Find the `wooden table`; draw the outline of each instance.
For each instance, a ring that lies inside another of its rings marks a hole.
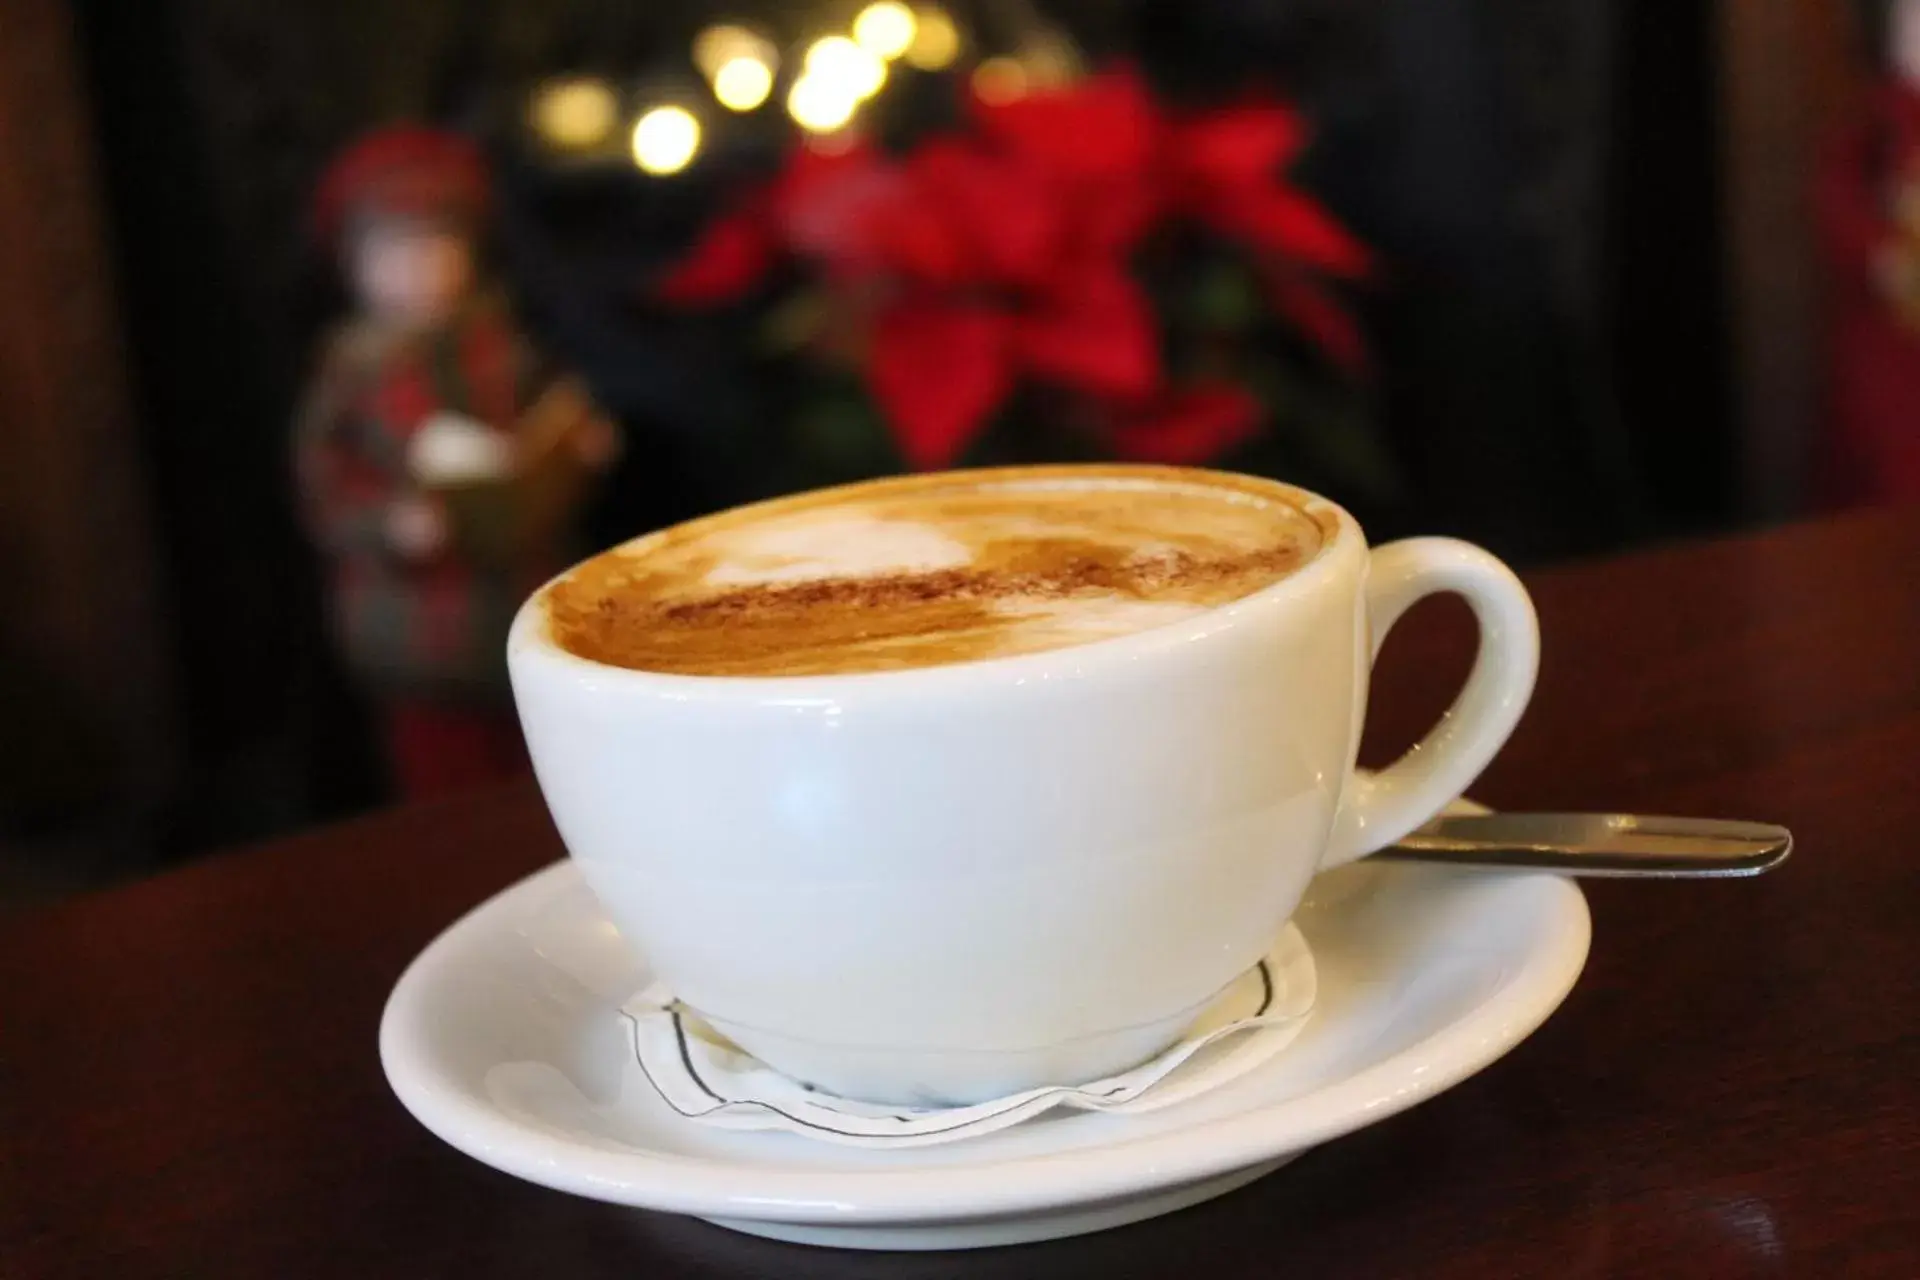
[[[942,1276],[982,1271],[1040,1277],[1146,1277],[1198,1268],[1214,1276],[1920,1276],[1920,511],[1861,517],[1536,575],[1547,658],[1531,718],[1477,791],[1492,803],[1750,816],[1792,825],[1800,850],[1784,870],[1757,882],[1592,886],[1595,940],[1587,973],[1559,1014],[1503,1062],[1424,1107],[1329,1145],[1237,1194],[1157,1222],[987,1257],[845,1255],[750,1240],[702,1224],[591,1203],[515,1182],[441,1146],[387,1093],[375,1056],[375,1025],[388,988],[412,954],[465,907],[561,853],[532,788],[374,818],[230,856],[32,916],[0,939],[0,1275],[25,1277]],[[1375,695],[1380,745],[1407,738],[1464,664],[1468,635],[1458,612],[1431,605],[1394,634]]]

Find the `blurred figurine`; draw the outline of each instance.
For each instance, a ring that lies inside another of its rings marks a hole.
[[[1821,482],[1826,500],[1839,503],[1920,499],[1920,0],[1893,0],[1886,9],[1887,63],[1865,119],[1836,139],[1823,160],[1817,194],[1822,238],[1833,284],[1830,422]]]
[[[408,800],[459,789],[523,772],[524,751],[506,688],[504,646],[511,615],[529,591],[567,564],[570,527],[594,477],[617,453],[618,435],[574,379],[556,375],[531,349],[499,294],[482,279],[478,258],[488,205],[488,178],[479,152],[457,135],[419,127],[393,127],[360,138],[330,165],[316,194],[315,229],[342,267],[355,309],[327,338],[296,424],[296,464],[302,504],[312,538],[330,563],[332,622],[345,655],[380,716],[398,789]]]

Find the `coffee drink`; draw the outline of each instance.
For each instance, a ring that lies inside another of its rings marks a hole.
[[[667,530],[596,557],[547,588],[544,601],[552,638],[578,657],[637,670],[692,675],[775,676],[841,674],[935,666],[1056,649],[1163,626],[1251,594],[1312,561],[1338,525],[1283,487],[1224,474],[1144,467],[1009,468],[876,481],[746,507]]]
[[[1176,1042],[1215,995],[1261,959],[1315,875],[1399,839],[1459,796],[1511,731],[1534,683],[1538,629],[1523,586],[1487,553],[1449,539],[1413,539],[1370,550],[1360,527],[1334,504],[1269,480],[1171,468],[1092,464],[886,479],[739,509],[647,536],[592,559],[533,594],[516,617],[506,651],[517,711],[557,831],[624,941],[643,952],[649,973],[710,1028],[788,1077],[844,1097],[894,1105],[977,1102],[1126,1071]],[[1484,632],[1472,675],[1443,724],[1398,763],[1365,775],[1354,770],[1373,650],[1417,599],[1440,591],[1465,596]]]

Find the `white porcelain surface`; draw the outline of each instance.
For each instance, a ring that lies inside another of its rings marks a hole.
[[[1316,503],[1338,530],[1314,561],[1266,590],[1189,620],[1121,638],[1014,658],[889,673],[768,679],[670,676],[611,668],[577,659],[550,642],[537,598],[517,618],[508,647],[515,698],[543,792],[568,849],[612,916],[682,999],[760,1059],[841,1095],[879,1101],[978,1101],[1028,1087],[1116,1073],[1168,1046],[1205,1002],[1261,956],[1316,871],[1395,840],[1460,794],[1508,736],[1533,687],[1538,632],[1523,588],[1487,553],[1444,539],[1409,540],[1369,553],[1358,526],[1331,504]],[[1371,652],[1409,603],[1441,589],[1462,592],[1482,621],[1482,656],[1453,710],[1418,749],[1372,780],[1353,776]]]
[[[1572,883],[1551,876],[1464,872],[1367,863],[1316,878],[1294,918],[1315,956],[1319,988],[1315,1014],[1289,1049],[1217,1091],[1145,1116],[1058,1115],[962,1144],[904,1151],[834,1147],[787,1134],[715,1131],[674,1115],[639,1075],[619,1002],[651,978],[569,862],[543,871],[484,904],[433,942],[395,987],[380,1030],[383,1065],[400,1100],[433,1132],[474,1158],[536,1183],[601,1200],[708,1218],[741,1230],[809,1242],[873,1248],[940,1248],[1002,1243],[1089,1231],[1168,1211],[1233,1188],[1311,1146],[1388,1117],[1454,1084],[1510,1050],[1555,1008],[1579,975],[1590,928],[1584,901]]]

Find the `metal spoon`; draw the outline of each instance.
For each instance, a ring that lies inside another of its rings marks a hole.
[[[1583,877],[1641,877],[1662,878],[1747,877],[1761,874],[1783,863],[1792,851],[1792,835],[1785,827],[1753,822],[1622,814],[1500,812],[1480,815],[1442,816],[1374,856],[1380,858],[1486,868],[1542,870]]]

